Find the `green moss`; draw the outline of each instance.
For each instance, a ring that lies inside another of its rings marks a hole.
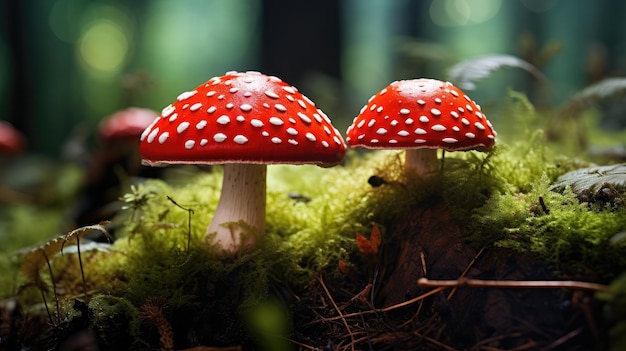
[[[594,205],[579,202],[569,188],[562,194],[549,190],[550,180],[545,174],[541,179],[531,184],[530,192],[524,193],[507,193],[494,195],[474,216],[474,232],[472,239],[484,244],[489,243],[522,251],[531,251],[547,258],[560,269],[569,273],[595,272],[599,279],[610,279],[620,272],[626,269],[626,256],[624,256],[624,245],[611,243],[613,236],[626,229],[626,210],[622,208],[612,211],[606,206],[600,204]]]

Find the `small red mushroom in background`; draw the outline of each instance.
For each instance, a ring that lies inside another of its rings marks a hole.
[[[143,132],[158,116],[157,112],[146,108],[130,107],[118,111],[104,118],[98,126],[96,133],[98,142],[88,165],[80,196],[69,210],[68,217],[71,221],[67,226],[67,231],[81,226],[94,224],[112,217],[117,209],[117,206],[109,206],[120,197],[121,182],[135,178],[152,178],[159,177],[160,173],[151,168],[142,167],[139,152],[139,138]]]
[[[135,140],[137,144],[140,142],[136,141],[143,132],[158,116],[156,112],[150,109],[134,107],[130,107],[114,113],[103,120],[98,127],[98,133],[101,140],[109,140],[130,139]]]
[[[26,141],[23,135],[9,123],[4,121],[0,121],[0,161],[7,161],[11,158],[23,154],[25,150]],[[0,176],[0,203],[8,203],[27,202],[31,200],[29,196],[13,189],[4,184],[4,179]],[[3,171],[6,165],[0,164],[0,172]]]
[[[4,121],[0,121],[0,156],[6,157],[13,156],[21,154],[24,150],[26,142],[24,137],[18,130],[14,128],[12,124]]]
[[[450,83],[432,79],[419,79],[395,81],[370,98],[347,130],[346,141],[350,147],[361,147],[373,149],[406,149],[405,169],[407,173],[425,177],[437,171],[439,163],[436,152],[437,148],[447,151],[489,150],[494,146],[496,133],[479,106],[462,91]]]
[[[205,240],[216,248],[218,253],[234,254],[252,248],[260,235],[264,233],[266,200],[266,164],[313,164],[327,166],[338,164],[345,156],[346,146],[340,134],[332,125],[330,119],[307,98],[294,87],[273,76],[269,76],[256,72],[229,72],[222,76],[213,78],[192,90],[180,94],[175,102],[164,108],[160,117],[141,135],[140,150],[144,165],[161,166],[175,164],[223,164],[224,170],[221,196],[212,221],[206,231]]]

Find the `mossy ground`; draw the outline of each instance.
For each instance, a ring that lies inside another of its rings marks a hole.
[[[456,279],[463,273],[487,279],[577,279],[610,284],[626,270],[626,248],[614,235],[626,230],[626,208],[579,202],[571,191],[555,192],[548,187],[560,174],[592,163],[570,145],[552,144],[542,127],[548,118],[536,112],[523,96],[513,92],[499,112],[507,118],[493,121],[500,134],[497,148],[490,153],[447,153],[439,177],[418,180],[403,174],[403,152],[350,150],[343,165],[327,169],[311,166],[270,166],[268,170],[267,230],[254,251],[229,259],[220,259],[207,248],[202,238],[220,196],[221,168],[207,170],[185,167],[173,169],[169,178],[148,180],[129,190],[118,206],[124,207],[107,227],[116,239],[110,244],[85,245],[81,257],[84,279],[76,253],[68,251],[50,258],[50,269],[45,266],[38,272],[42,281],[35,286],[18,272],[20,260],[5,265],[12,288],[5,301],[17,301],[25,315],[45,315],[40,288],[44,290],[53,328],[29,345],[34,348],[67,343],[77,332],[86,330],[102,348],[157,349],[169,344],[176,348],[241,345],[245,349],[337,348],[395,345],[396,349],[436,349],[444,346],[466,348],[486,342],[496,346],[521,345],[534,337],[545,344],[555,341],[540,333],[520,334],[519,324],[505,322],[493,306],[499,306],[528,323],[539,323],[538,313],[551,312],[549,328],[575,321],[582,329],[598,326],[558,309],[557,304],[574,301],[575,293],[561,291],[507,293],[499,290],[459,290],[455,298],[444,304],[440,294],[403,308],[392,307],[429,291],[416,286],[417,277]],[[370,258],[360,252],[355,242],[357,232],[368,237],[375,225],[383,234],[379,255]],[[623,292],[603,294],[606,306],[623,304]],[[381,186],[372,187],[367,179],[377,176]],[[480,306],[483,310],[462,307],[466,304]],[[18,332],[12,338],[26,344]],[[13,230],[33,229],[31,224]],[[55,295],[49,273],[53,271]],[[475,329],[461,327],[476,322]],[[542,310],[541,303],[555,304]],[[513,341],[504,334],[517,335]]]

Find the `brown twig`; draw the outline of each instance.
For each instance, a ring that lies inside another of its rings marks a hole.
[[[426,278],[420,278],[417,282],[418,287],[451,288],[467,287],[480,288],[520,288],[524,289],[549,288],[565,288],[582,290],[601,291],[608,291],[609,287],[605,285],[593,283],[577,281],[518,281],[496,280],[485,280],[466,278],[460,278],[456,280],[430,280]]]
[[[355,347],[354,340],[354,336],[344,316],[341,311],[338,307],[329,291],[326,286],[321,276],[318,276],[317,279],[320,283],[321,286],[325,292],[331,303],[333,307],[339,315],[339,319],[341,319],[351,339],[351,347],[352,351],[354,351],[354,345]]]
[[[464,278],[467,274],[476,261],[482,254],[486,248],[486,246],[483,246],[476,254],[473,258],[468,264],[462,273],[460,277],[460,278]],[[458,287],[454,287],[450,292],[447,297],[447,300],[450,301],[453,296],[458,289]]]

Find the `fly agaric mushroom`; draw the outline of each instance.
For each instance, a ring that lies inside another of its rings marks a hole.
[[[100,138],[104,140],[123,139],[131,139],[136,140],[143,132],[155,119],[158,115],[157,113],[149,109],[143,108],[131,107],[119,111],[111,115],[100,123],[98,130]]]
[[[479,106],[462,91],[450,83],[432,79],[419,79],[395,81],[372,97],[347,129],[346,142],[350,147],[363,147],[373,149],[406,149],[405,162],[405,171],[424,177],[438,169],[436,149],[442,149],[448,151],[488,150],[494,146],[496,133]]]
[[[234,254],[241,249],[249,249],[254,245],[257,236],[264,232],[265,220],[266,164],[314,164],[322,166],[331,166],[340,162],[345,154],[346,148],[344,141],[327,116],[295,88],[275,77],[255,72],[229,72],[222,76],[213,78],[193,90],[180,94],[175,102],[164,108],[161,115],[142,133],[140,149],[144,164],[155,166],[186,163],[197,164],[224,164],[224,170],[221,196],[213,219],[206,232],[205,241],[216,246],[219,251]]]
[[[0,155],[10,156],[20,154],[24,149],[25,142],[23,137],[21,133],[16,130],[9,122],[0,121]]]

